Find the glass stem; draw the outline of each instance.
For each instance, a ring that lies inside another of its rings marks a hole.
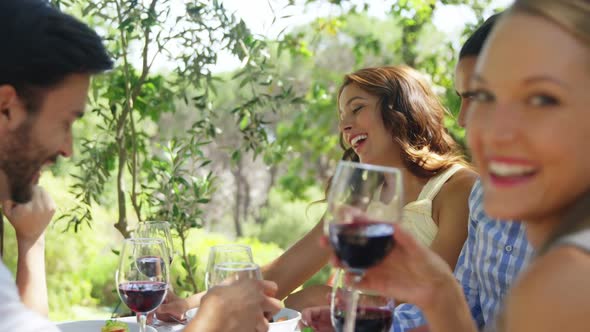
[[[139,318],[140,332],[146,332],[147,318],[146,314],[145,313],[141,313],[140,315],[139,313]]]
[[[351,287],[350,292],[351,296],[348,308],[348,312],[345,317],[345,321],[344,332],[354,332],[355,328],[356,319],[359,296],[359,292],[355,287]]]

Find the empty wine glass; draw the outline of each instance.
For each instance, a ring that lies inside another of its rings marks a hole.
[[[240,280],[250,279],[261,280],[262,278],[260,268],[257,264],[246,262],[225,262],[221,263],[218,263],[214,265],[209,273],[208,289],[216,286],[227,285]]]
[[[139,223],[135,232],[135,237],[140,238],[155,238],[162,239],[168,251],[169,262],[171,265],[175,254],[171,233],[170,224],[165,221],[145,221]]]
[[[116,272],[116,280],[118,293],[122,301],[134,312],[139,315],[140,331],[145,332],[146,328],[146,315],[156,309],[164,300],[168,286],[169,280],[169,262],[168,253],[163,240],[151,238],[131,238],[124,241],[120,256],[119,266]]]
[[[357,302],[354,320],[355,321],[354,328],[354,332],[389,332],[393,321],[393,307],[390,300],[378,294],[360,291],[357,290],[358,294]],[[345,285],[343,280],[344,270],[338,270],[333,287],[331,299],[331,315],[332,325],[336,332],[342,332],[346,321],[346,314],[352,304],[353,294],[350,288]]]
[[[324,230],[336,255],[347,271],[356,275],[356,279],[360,280],[365,270],[379,263],[392,249],[394,245],[393,235],[395,228],[393,224],[401,219],[403,202],[402,195],[403,188],[400,169],[345,161],[341,161],[332,179],[328,196],[328,208]],[[350,285],[351,300],[344,331],[353,332],[356,312],[356,303],[355,298],[360,295],[354,291],[354,285]]]
[[[210,287],[210,278],[213,268],[216,264],[227,263],[254,263],[252,252],[250,247],[246,245],[236,244],[226,244],[222,245],[217,245],[210,248],[205,277],[205,285],[208,290]]]

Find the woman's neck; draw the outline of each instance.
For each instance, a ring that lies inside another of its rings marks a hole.
[[[422,178],[415,175],[407,168],[399,158],[394,158],[395,154],[392,154],[388,160],[381,160],[383,161],[375,164],[383,166],[397,168],[401,170],[403,179],[403,193],[404,205],[414,201],[417,199],[422,189],[429,179]]]
[[[550,216],[542,219],[531,221],[527,220],[527,237],[531,243],[536,249],[544,245],[546,247],[552,245],[548,242],[553,242],[558,238],[577,231],[586,227],[590,227],[590,190],[578,197],[571,204]]]
[[[530,244],[536,249],[543,245],[547,241],[551,234],[553,234],[558,226],[561,219],[559,216],[555,216],[536,220],[529,220],[525,221],[526,228],[527,238]]]
[[[404,195],[404,204],[407,204],[416,200],[420,194],[424,186],[428,181],[429,179],[422,178],[418,177],[406,168],[402,168],[403,179]]]

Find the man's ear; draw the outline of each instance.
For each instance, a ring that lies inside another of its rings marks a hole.
[[[27,118],[27,110],[20,100],[16,91],[12,85],[0,85],[0,132],[11,131],[19,127]]]

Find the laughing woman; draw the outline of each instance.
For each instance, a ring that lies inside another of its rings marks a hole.
[[[466,237],[468,214],[468,197],[476,175],[466,164],[459,151],[458,146],[447,132],[443,124],[446,110],[420,73],[406,66],[364,68],[346,76],[338,94],[339,124],[341,145],[345,151],[343,159],[365,163],[400,168],[403,174],[405,203],[401,225],[421,243],[440,255],[450,267],[454,267]],[[308,234],[274,262],[265,268],[265,278],[275,281],[279,286],[279,295],[287,295],[328,262],[329,251],[318,247],[323,228],[323,220]],[[287,306],[297,309],[328,304],[330,289],[324,286],[314,286],[289,296],[285,302]]]
[[[471,84],[477,95],[467,118],[468,141],[481,174],[484,191],[484,207],[490,215],[498,218],[525,220],[529,241],[537,250],[537,256],[507,295],[503,312],[497,319],[497,331],[587,331],[590,323],[590,190],[590,154],[579,146],[590,140],[590,93],[590,0],[518,0],[498,23],[479,61]],[[476,331],[460,288],[450,270],[439,256],[417,242],[405,231],[395,233],[397,246],[382,263],[367,272],[360,286],[419,305],[425,314],[431,331]]]

